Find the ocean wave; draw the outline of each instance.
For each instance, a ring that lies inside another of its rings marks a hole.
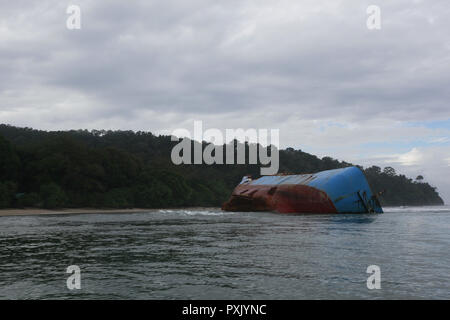
[[[446,212],[450,213],[450,206],[446,205],[442,206],[412,206],[390,207],[383,207],[384,212],[387,213],[399,213],[406,212],[404,213],[417,212],[422,212],[427,213],[425,212],[436,213]]]
[[[207,209],[162,209],[158,210],[159,213],[168,214],[178,214],[188,216],[194,216],[198,215],[207,216],[221,216],[233,214],[232,212],[226,212],[219,209],[215,210]]]

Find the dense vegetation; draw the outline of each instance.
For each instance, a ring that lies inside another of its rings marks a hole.
[[[117,131],[68,131],[50,132],[0,125],[0,208],[17,207],[42,207],[47,208],[70,207],[125,208],[133,207],[152,208],[188,206],[220,206],[229,196],[232,190],[245,174],[257,177],[260,171],[260,165],[173,165],[170,159],[171,149],[177,142],[171,141],[170,136],[156,136],[147,132]],[[374,192],[386,190],[381,199],[383,205],[434,205],[443,203],[436,190],[427,183],[423,183],[421,177],[414,181],[402,175],[397,175],[393,168],[370,167],[364,170]],[[330,169],[345,167],[352,164],[335,160],[329,157],[319,158],[299,150],[289,149],[280,150],[280,172],[299,173],[310,173]]]

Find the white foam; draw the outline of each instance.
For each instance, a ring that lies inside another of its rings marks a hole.
[[[226,212],[219,209],[214,210],[202,209],[196,209],[192,208],[194,209],[162,209],[158,211],[159,213],[168,214],[178,214],[190,216],[200,215],[203,216],[222,216],[226,215],[233,214],[232,212]]]
[[[387,213],[392,212],[398,213],[399,212],[406,212],[404,213],[411,212],[449,212],[450,214],[450,206],[446,205],[442,206],[411,206],[391,207],[383,207],[383,211]]]

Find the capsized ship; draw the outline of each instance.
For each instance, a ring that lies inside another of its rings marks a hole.
[[[346,168],[323,171],[313,174],[264,176],[254,180],[249,177],[244,177],[241,182],[234,190],[229,201],[223,204],[222,209],[226,211],[273,211],[281,213],[384,213],[377,197],[372,191],[363,172],[358,167],[348,167]]]

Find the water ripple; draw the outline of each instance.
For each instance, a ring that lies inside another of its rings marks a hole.
[[[256,299],[390,299],[424,298],[450,299],[449,277],[450,215],[449,207],[422,207],[418,208],[388,208],[384,215],[284,215],[269,213],[230,213],[212,208],[153,210],[145,213],[7,217],[0,217],[0,298],[5,299]],[[66,267],[73,264],[79,265],[82,275],[82,290],[71,291],[66,288]],[[368,290],[366,268],[373,264],[379,265],[382,273],[382,290]]]

